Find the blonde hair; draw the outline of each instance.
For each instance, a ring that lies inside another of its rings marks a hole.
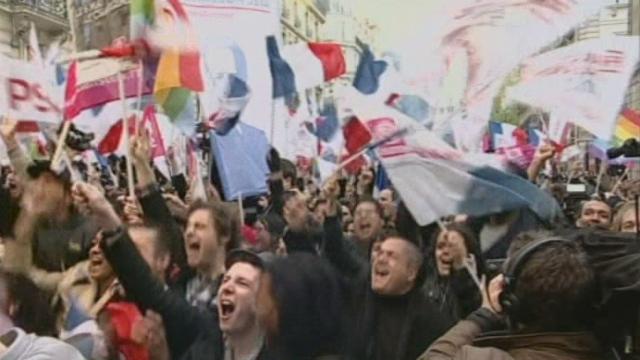
[[[622,230],[622,224],[624,215],[629,211],[635,211],[636,205],[636,201],[629,201],[622,204],[616,211],[611,226],[611,230],[619,232]]]

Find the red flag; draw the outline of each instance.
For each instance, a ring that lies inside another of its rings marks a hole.
[[[74,61],[70,66],[68,72],[68,76],[66,89],[65,94],[65,108],[64,112],[65,116],[65,121],[70,121],[79,114],[81,110],[76,102],[77,97],[78,67],[77,61]]]
[[[345,148],[347,152],[342,158],[341,162],[354,155],[360,151],[371,142],[373,138],[371,133],[367,127],[356,117],[352,117],[343,127],[343,134],[345,141]],[[367,164],[367,160],[364,156],[360,156],[345,166],[345,170],[350,174],[356,174],[360,170],[362,166]]]
[[[99,153],[104,154],[110,154],[116,152],[120,146],[121,141],[123,133],[123,123],[122,118],[111,127],[101,142],[99,143],[98,148]],[[135,133],[135,115],[131,115],[129,118],[129,128],[130,134]]]
[[[148,105],[143,114],[142,126],[150,130],[150,135],[152,155],[152,160],[158,157],[162,157],[166,155],[166,151],[157,119],[154,105]],[[148,123],[149,127],[146,127]]]
[[[136,54],[136,47],[131,43],[124,37],[120,37],[114,40],[113,40],[111,44],[104,48],[100,50],[102,57],[114,57],[118,58],[127,57],[132,57],[136,55],[144,55],[142,54]]]
[[[372,135],[365,125],[358,119],[356,117],[352,117],[343,127],[343,133],[345,141],[345,147],[350,155],[354,154],[361,150],[364,146],[370,143],[372,139]]]

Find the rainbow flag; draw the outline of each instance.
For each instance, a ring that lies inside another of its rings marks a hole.
[[[156,100],[170,119],[175,120],[183,112],[194,95],[193,92],[200,92],[204,90],[204,86],[200,63],[201,55],[187,13],[179,0],[131,0],[131,40],[143,44],[151,54],[158,53],[159,57],[155,79],[154,93]]]
[[[632,138],[640,138],[640,112],[627,108],[621,112],[619,117],[617,126],[616,127],[613,142],[616,146],[620,146],[626,140]]]

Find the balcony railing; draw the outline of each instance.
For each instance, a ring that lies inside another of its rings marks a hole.
[[[129,6],[129,0],[75,0],[75,15],[82,17],[88,17],[94,19],[99,18],[108,13],[114,10],[123,6]]]
[[[64,0],[0,0],[0,5],[7,7],[13,11],[28,11],[47,16],[56,17],[58,21],[66,21],[67,16],[66,1]]]

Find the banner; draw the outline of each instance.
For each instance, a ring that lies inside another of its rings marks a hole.
[[[271,135],[272,83],[266,47],[266,37],[271,35],[280,36],[280,0],[247,1],[243,0],[183,0],[183,5],[189,16],[192,25],[199,38],[203,63],[205,90],[201,95],[201,102],[204,112],[204,116],[208,118],[219,110],[219,98],[215,80],[222,74],[233,74],[248,85],[251,96],[241,115],[240,120]]]
[[[601,139],[611,139],[614,134],[618,114],[623,102],[628,83],[640,57],[640,37],[608,37],[581,42],[533,57],[523,64],[521,82],[507,90],[507,99],[520,102],[561,114],[575,124],[584,128]]]
[[[432,38],[435,45],[432,53],[436,53],[439,59],[431,63],[435,65],[425,67],[422,74],[415,74],[415,79],[428,79],[425,84],[435,95],[449,88],[452,81],[460,78],[459,73],[465,79],[458,82],[459,91],[448,91],[457,98],[440,99],[436,106],[447,103],[466,111],[466,116],[458,116],[463,123],[479,122],[485,126],[491,111],[494,98],[497,94],[504,80],[521,61],[562,36],[604,6],[608,2],[603,0],[563,0],[545,1],[523,0],[450,1],[438,12],[437,16],[424,33],[430,32],[438,35],[427,35],[427,40],[421,38],[421,43],[428,43]],[[457,145],[473,151],[479,148],[484,127],[468,125],[468,130],[464,133],[465,141],[456,141]]]
[[[118,77],[117,75],[119,71],[123,72],[124,91],[127,98],[137,97],[140,92],[139,70],[136,64],[131,62],[115,59],[94,59],[80,62],[78,65],[77,76],[76,105],[80,110],[84,110],[96,107],[120,99]],[[142,95],[150,94],[153,89],[153,79],[145,79],[142,85]]]
[[[53,103],[51,95],[52,91],[44,68],[33,63],[10,59],[4,56],[0,55],[0,98],[0,115],[6,116],[20,121],[58,123],[61,121],[61,111],[60,104]]]

